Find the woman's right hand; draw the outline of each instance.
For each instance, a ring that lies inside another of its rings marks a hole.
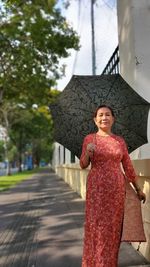
[[[146,200],[146,196],[144,192],[140,189],[141,190],[137,191],[137,193],[139,200],[143,202],[144,204]]]
[[[90,142],[87,146],[87,153],[89,156],[93,156],[95,149],[95,144],[91,143]]]

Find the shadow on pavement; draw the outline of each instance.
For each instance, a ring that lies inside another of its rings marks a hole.
[[[53,172],[48,169],[44,169],[41,173],[35,174],[32,178],[25,181],[14,188],[4,193],[0,193],[0,217],[0,250],[1,248],[0,266],[5,267],[81,267],[81,262],[83,242],[84,207],[85,203],[68,185]],[[119,262],[119,267],[140,266],[140,264],[147,264],[147,261],[140,255],[128,244],[122,244],[120,249]]]
[[[0,262],[3,267],[14,266],[22,267],[35,266],[43,267],[50,266],[54,267],[57,266],[81,266],[82,242],[82,232],[84,216],[84,201],[79,198],[66,184],[53,173],[52,174],[48,170],[36,175],[31,179],[24,182],[20,185],[0,195],[1,203],[1,207],[0,211],[1,215],[0,228],[0,233],[1,253]]]

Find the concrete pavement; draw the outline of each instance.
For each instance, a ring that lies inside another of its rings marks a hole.
[[[25,181],[8,191],[0,194],[0,266],[3,267],[81,267],[82,249],[84,214],[84,207],[85,203],[74,191],[70,189],[68,185],[53,172],[48,169],[43,169],[40,173],[36,174],[30,179]],[[150,266],[144,257],[137,252],[129,243],[122,243],[119,256],[119,267],[125,267],[130,266],[135,267],[146,266]]]

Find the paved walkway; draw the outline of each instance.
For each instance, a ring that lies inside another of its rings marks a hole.
[[[47,169],[43,169],[43,171],[35,175],[30,179],[23,182],[16,187],[4,193],[0,193],[0,266],[3,267],[81,267],[81,266],[83,231],[84,213],[84,206],[85,202],[62,181],[55,173]],[[119,267],[131,266],[133,267],[150,266],[147,262],[130,244],[125,243],[121,245],[119,259]]]

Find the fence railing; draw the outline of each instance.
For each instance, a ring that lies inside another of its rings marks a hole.
[[[102,74],[116,74],[120,73],[120,66],[119,61],[120,63],[119,54],[119,46],[117,46],[114,52],[108,62],[106,66],[102,72]]]

